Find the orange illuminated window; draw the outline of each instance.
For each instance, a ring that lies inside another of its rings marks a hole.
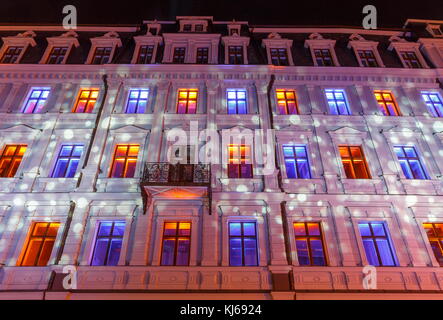
[[[346,175],[347,179],[370,179],[370,175],[367,166],[361,147],[357,146],[340,146],[339,149],[340,154]]]
[[[100,90],[96,89],[83,89],[85,90],[81,90],[75,106],[73,110],[73,112],[78,113],[91,113],[97,100],[98,95]]]
[[[441,266],[443,266],[443,223],[424,223],[423,226],[426,232],[432,249],[434,253],[435,257]]]
[[[195,114],[196,112],[197,102],[197,98],[198,90],[196,89],[179,89],[178,94],[177,114]]]
[[[110,177],[115,178],[133,178],[135,173],[137,158],[139,150],[139,145],[134,145],[130,144],[126,145],[121,144],[116,146]]]
[[[161,265],[189,265],[190,248],[191,236],[191,222],[166,222],[164,226],[163,239],[162,251],[161,260]]]
[[[298,114],[298,109],[296,99],[296,95],[294,90],[278,89],[276,90],[277,102],[280,114]]]
[[[50,258],[57,234],[60,223],[48,222],[35,222],[31,228],[31,233],[28,240],[24,250],[23,258],[19,264],[21,266],[46,266]]]
[[[293,224],[295,238],[296,248],[298,259],[300,265],[322,266],[326,265],[326,260],[321,227],[319,222],[314,222],[297,222]]]
[[[399,116],[400,114],[398,107],[392,93],[389,91],[382,91],[378,90],[380,91],[374,91],[374,94],[378,104],[381,110],[385,116]]]
[[[251,156],[251,149],[249,145],[237,145],[233,144],[228,146],[228,178],[252,178],[253,174]]]
[[[0,158],[0,177],[7,178],[14,177],[21,162],[24,154],[27,148],[27,145],[6,145]]]

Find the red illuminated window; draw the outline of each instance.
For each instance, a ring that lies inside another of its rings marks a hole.
[[[14,177],[21,162],[24,154],[27,148],[27,145],[6,145],[0,158],[0,177],[7,178]]]
[[[250,146],[244,145],[235,145],[233,144],[228,146],[228,178],[253,178],[253,168],[251,158],[251,150]]]
[[[161,265],[173,266],[174,265],[189,265],[190,250],[191,236],[191,222],[166,222],[164,226],[163,239],[161,261]]]
[[[116,146],[116,148],[112,165],[110,176],[112,178],[132,178],[134,177],[137,160],[139,149],[139,145],[125,144],[121,144]]]
[[[340,146],[339,149],[340,154],[345,172],[348,179],[371,179],[369,172],[363,152],[360,146]]]
[[[98,95],[100,90],[96,89],[83,89],[85,90],[81,90],[75,106],[73,110],[73,112],[78,113],[91,113],[97,100]]]
[[[180,89],[178,92],[178,96],[177,113],[180,114],[195,114],[196,112],[197,102],[197,98],[198,90],[196,89]]]
[[[373,92],[381,110],[385,116],[399,116],[400,114],[398,107],[392,93],[389,91],[382,91],[378,90]]]
[[[303,222],[298,222],[293,224],[294,230],[296,247],[299,264],[302,265],[322,266],[326,265],[325,253],[320,223],[314,222],[305,223]]]
[[[432,249],[434,253],[435,257],[441,266],[443,266],[443,223],[424,223],[423,226],[425,230]]]
[[[298,109],[296,99],[296,95],[294,90],[276,89],[277,102],[280,114],[298,114]]]
[[[35,222],[31,228],[31,233],[25,247],[23,257],[19,265],[22,266],[46,266],[50,258],[57,234],[60,223],[48,222]]]

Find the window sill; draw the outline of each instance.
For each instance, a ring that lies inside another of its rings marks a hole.
[[[341,179],[344,190],[345,193],[362,194],[386,194],[385,186],[382,179]]]
[[[411,179],[401,178],[400,180],[407,194],[411,194],[434,195],[443,195],[443,182],[439,180],[423,179]]]
[[[4,177],[0,178],[0,192],[11,192],[13,191],[15,186],[18,182],[20,180],[18,177],[6,178],[2,178]]]
[[[222,191],[229,192],[263,192],[263,182],[262,178],[249,178],[245,179],[239,178],[219,178],[222,186]]]
[[[97,184],[96,184],[98,192],[139,192],[139,180],[141,179],[137,178],[101,178],[97,179]]]
[[[60,178],[44,177],[40,177],[36,179],[36,185],[33,191],[42,192],[71,192],[75,189],[77,184],[78,178]]]
[[[325,193],[325,184],[323,179],[282,179],[282,185],[285,191],[291,193]]]

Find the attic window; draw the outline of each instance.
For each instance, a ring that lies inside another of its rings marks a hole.
[[[185,24],[183,27],[183,31],[186,32],[191,32],[191,29],[192,25],[190,24]]]
[[[443,36],[443,32],[441,31],[440,26],[436,25],[434,25],[430,27],[434,36]]]
[[[195,32],[203,32],[203,25],[201,24],[196,24],[195,27]]]

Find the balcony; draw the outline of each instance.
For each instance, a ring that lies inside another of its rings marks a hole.
[[[210,164],[182,164],[160,163],[156,163],[146,163],[144,169],[141,179],[141,185],[162,186],[162,185],[169,186],[210,186]]]

